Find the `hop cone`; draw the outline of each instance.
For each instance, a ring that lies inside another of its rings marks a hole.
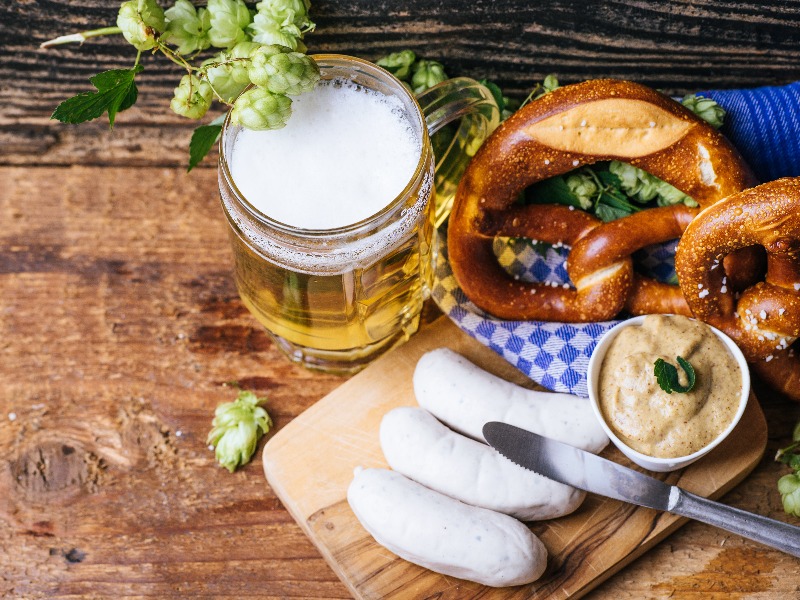
[[[242,0],[208,0],[208,8],[211,26],[209,32],[209,39],[212,45],[221,48],[231,48],[240,42],[248,40],[244,29],[250,24],[251,17],[249,10]]]
[[[781,477],[778,481],[778,488],[782,498],[782,501],[785,512],[796,516],[800,516],[800,476],[796,473],[792,473]]]
[[[411,72],[411,68],[416,58],[415,52],[409,50],[405,50],[392,53],[378,60],[376,64],[384,68],[401,80],[407,81]]]
[[[308,3],[303,0],[264,0],[256,6],[257,12],[249,28],[254,41],[264,44],[279,44],[302,52],[305,48],[300,40],[305,33],[313,30],[316,26],[308,17]]]
[[[174,96],[170,104],[171,109],[178,114],[193,119],[199,119],[205,114],[210,106],[213,95],[212,89],[208,82],[201,80],[194,75],[183,75],[178,87],[174,89]]]
[[[250,459],[255,451],[259,438],[271,428],[272,422],[265,409],[258,405],[264,399],[259,399],[254,393],[242,390],[234,402],[225,403],[217,407],[210,432],[207,439],[207,443],[215,446],[216,457],[219,463],[232,472],[240,465],[246,464]]]
[[[424,60],[420,60],[415,67],[411,82],[414,93],[418,94],[439,83],[448,79],[447,75],[442,64],[436,61]]]
[[[266,89],[259,87],[255,87],[243,93],[235,102],[231,114],[232,122],[253,130],[260,130],[279,129],[285,126],[291,114],[291,100],[287,95],[274,94]]]
[[[718,129],[722,126],[726,111],[713,100],[708,98],[692,94],[684,97],[681,101],[682,104],[708,123],[713,127]]]
[[[248,73],[248,66],[250,61],[236,60],[231,64],[231,75],[236,82],[240,84],[250,84],[250,79]],[[260,45],[256,43],[247,41],[237,43],[230,52],[229,57],[232,59],[244,59],[249,57]]]
[[[577,198],[582,209],[587,210],[592,207],[594,195],[598,192],[598,188],[591,176],[581,173],[571,175],[566,178],[566,183],[568,187]]]
[[[544,78],[542,86],[544,94],[549,93],[556,89],[560,87],[559,82],[557,78],[554,74],[549,74]]]
[[[156,46],[155,34],[163,32],[165,28],[165,14],[155,0],[131,0],[120,5],[116,23],[126,40],[139,50],[149,50]]]
[[[223,64],[228,58],[228,54],[224,52],[220,52],[215,56],[203,62],[201,67],[207,67],[205,71],[208,81],[216,93],[226,102],[233,102],[247,86],[247,82],[241,83],[235,79],[233,75],[234,65],[231,63]]]
[[[609,171],[620,179],[622,190],[635,201],[646,203],[655,198],[660,207],[683,202],[689,206],[697,206],[694,200],[669,184],[643,170],[629,164],[618,161],[612,161],[609,165]]]
[[[207,35],[210,28],[210,13],[204,8],[196,9],[189,0],[176,0],[176,4],[164,12],[167,19],[166,38],[169,42],[178,45],[178,52],[182,54],[190,54],[207,48],[211,45]]]
[[[320,77],[320,71],[315,61],[307,56],[296,52],[285,52],[288,48],[272,45],[259,47],[252,57],[248,72],[250,80],[255,84],[265,88],[274,94],[280,94],[297,95],[313,89]]]

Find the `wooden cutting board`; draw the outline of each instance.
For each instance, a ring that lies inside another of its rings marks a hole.
[[[435,573],[402,560],[377,544],[358,522],[345,499],[355,466],[387,467],[379,445],[378,430],[382,416],[393,407],[416,404],[412,387],[412,375],[417,360],[427,351],[446,345],[484,368],[507,379],[534,387],[523,375],[497,355],[459,330],[444,316],[412,338],[407,344],[395,349],[340,386],[279,431],[264,447],[263,462],[267,480],[282,502],[356,598],[437,598],[441,599],[492,598],[576,598],[583,595],[680,527],[685,519],[589,494],[583,505],[573,515],[531,525],[532,530],[541,538],[551,555],[545,576],[530,585],[511,588],[491,588]],[[697,494],[715,499],[738,484],[756,465],[765,451],[767,436],[766,420],[757,401],[753,395],[739,425],[727,440],[706,457],[682,471],[659,476]],[[634,466],[610,444],[602,455],[623,464]]]

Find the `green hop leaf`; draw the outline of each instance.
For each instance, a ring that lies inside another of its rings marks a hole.
[[[533,185],[526,189],[525,194],[525,200],[528,203],[543,204],[561,204],[581,208],[581,204],[575,195],[566,183],[565,178],[561,177],[553,177],[544,180]]]
[[[170,104],[171,109],[178,114],[193,119],[198,119],[204,116],[210,106],[213,96],[213,91],[208,82],[200,79],[194,75],[183,75],[178,87],[174,89],[174,96]]]
[[[392,73],[396,77],[402,81],[408,82],[411,72],[412,66],[416,60],[416,54],[411,50],[406,50],[392,53],[379,59],[376,64],[382,67]]]
[[[257,12],[249,28],[254,41],[264,44],[275,44],[288,47],[293,50],[305,51],[305,46],[300,41],[306,32],[314,31],[315,25],[308,17],[309,4],[303,0],[264,0],[256,5]]]
[[[254,393],[247,391],[240,391],[235,401],[222,404],[216,408],[211,430],[206,443],[214,446],[217,461],[231,472],[235,471],[238,466],[246,464],[251,458],[255,451],[258,441],[272,426],[272,422],[266,410],[259,405],[267,399],[257,397]]]
[[[215,56],[205,61],[201,64],[201,71],[205,73],[205,77],[210,84],[223,101],[227,103],[233,102],[247,86],[248,82],[241,83],[233,77],[234,63],[230,61],[229,53],[222,51]]]
[[[126,40],[139,50],[143,51],[151,49],[157,45],[156,36],[165,30],[165,14],[155,0],[131,0],[120,5],[116,23]]]
[[[144,70],[140,64],[131,69],[109,70],[94,76],[90,80],[98,92],[84,92],[66,100],[57,106],[51,117],[62,122],[75,124],[93,120],[108,111],[109,124],[112,129],[117,113],[131,107],[135,102],[138,96],[138,91],[134,81],[136,74]]]
[[[211,24],[211,16],[208,10],[204,8],[196,9],[189,0],[176,0],[176,4],[164,12],[167,19],[166,34],[164,39],[178,46],[178,52],[185,55],[204,50],[211,45],[208,35]]]
[[[501,88],[496,84],[486,79],[482,79],[478,81],[487,88],[491,93],[500,111],[501,120],[505,120],[512,115],[518,103],[514,103],[511,99],[503,94]]]
[[[231,119],[234,124],[239,124],[251,130],[262,130],[279,129],[285,126],[291,114],[291,100],[287,95],[274,94],[261,87],[255,87],[241,94],[234,104],[231,114]]]
[[[684,386],[680,384],[676,367],[659,358],[654,362],[654,374],[656,377],[659,385],[668,395],[674,391],[680,393],[686,393],[692,390],[696,382],[696,377],[694,369],[688,361],[679,356],[675,359],[684,371],[687,377],[687,384]]]
[[[225,117],[224,113],[207,125],[203,125],[198,127],[194,130],[191,138],[189,147],[190,155],[187,172],[191,171],[196,166],[197,166],[214,146],[220,136]]]
[[[575,173],[566,177],[566,185],[577,199],[581,208],[587,210],[592,207],[594,198],[598,192],[598,187],[594,179],[586,173]]]
[[[778,489],[781,495],[784,511],[789,514],[800,517],[800,476],[797,472],[782,476],[778,481]]]
[[[726,111],[712,99],[694,94],[684,96],[680,103],[682,104],[708,123],[714,128],[719,129],[723,124]]]
[[[444,81],[448,78],[441,63],[429,60],[420,60],[415,64],[411,82],[412,87],[415,94],[419,94],[433,86]]]
[[[303,54],[289,51],[288,48],[274,45],[260,46],[254,53],[248,71],[249,79],[255,84],[265,88],[275,94],[297,95],[312,90],[320,78],[319,68],[314,60]]]
[[[207,8],[210,14],[210,28],[208,34],[209,39],[212,45],[219,48],[231,48],[240,42],[247,41],[248,37],[245,30],[251,21],[251,15],[243,0],[208,0]]]

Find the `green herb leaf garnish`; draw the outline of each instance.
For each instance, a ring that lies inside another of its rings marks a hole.
[[[192,135],[190,143],[190,157],[187,172],[192,170],[208,153],[213,147],[220,135],[225,117],[225,115],[221,115],[209,124],[200,126],[195,129]]]
[[[134,81],[136,74],[143,70],[141,64],[129,69],[116,69],[103,72],[90,78],[97,91],[84,92],[70,98],[58,105],[51,117],[62,122],[74,124],[85,122],[99,117],[107,112],[110,125],[113,129],[116,113],[131,107],[137,99],[138,91]]]
[[[678,372],[676,367],[660,358],[655,361],[654,366],[654,375],[656,376],[659,386],[670,395],[674,391],[680,393],[686,393],[693,389],[696,381],[695,371],[689,362],[679,356],[675,358],[686,374],[688,381],[686,386],[679,385]]]

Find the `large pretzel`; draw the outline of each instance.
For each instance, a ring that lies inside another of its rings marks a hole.
[[[630,254],[643,246],[678,237],[693,215],[688,208],[653,209],[606,225],[577,216],[581,211],[554,211],[544,206],[521,206],[514,203],[522,191],[531,184],[598,161],[621,160],[647,170],[707,206],[728,195],[755,184],[754,177],[734,147],[724,137],[684,107],[650,88],[626,81],[596,80],[560,88],[522,108],[498,128],[474,157],[460,182],[448,226],[448,252],[454,275],[467,296],[479,307],[500,318],[577,322],[609,319],[621,311],[635,287],[631,309],[635,312],[688,312],[676,288],[633,277]],[[574,245],[568,261],[568,271],[575,289],[515,281],[499,265],[491,249],[494,236],[519,236]],[[556,239],[561,229],[575,235]]]
[[[796,400],[800,400],[800,361],[791,347],[800,334],[800,178],[788,178],[767,183],[731,196],[701,212],[686,229],[676,252],[675,265],[681,288],[692,311],[696,317],[724,331],[735,340],[755,369],[777,388]],[[728,286],[720,261],[731,252],[755,244],[763,246],[767,253],[767,270],[765,280],[745,289],[737,299]]]

